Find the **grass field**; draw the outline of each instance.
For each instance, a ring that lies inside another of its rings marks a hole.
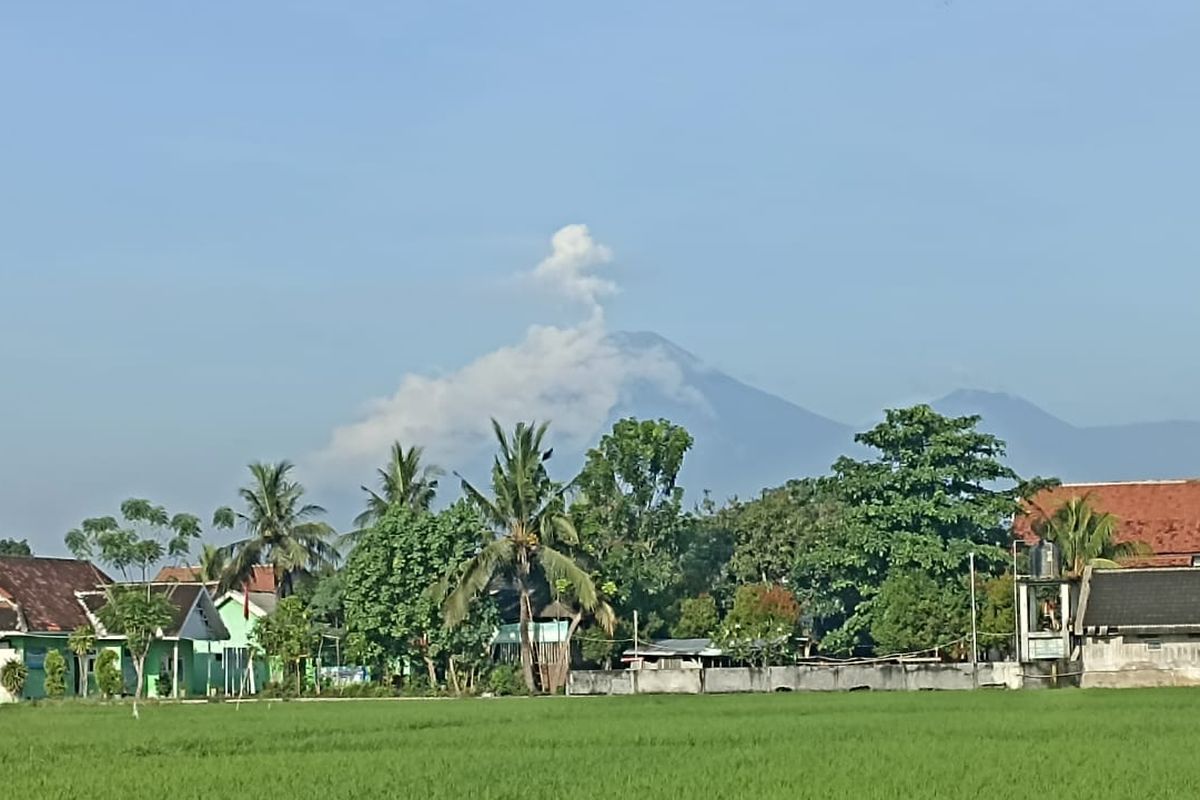
[[[0,707],[0,783],[5,797],[38,798],[378,798],[625,797],[752,798],[1185,797],[1200,797],[1200,690],[1080,691],[1002,693],[783,695],[403,702],[376,701],[144,707],[140,722],[131,718],[127,707],[83,706]]]

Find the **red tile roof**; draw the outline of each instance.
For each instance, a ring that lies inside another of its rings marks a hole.
[[[169,566],[161,568],[154,580],[157,583],[168,583],[172,582],[189,583],[200,582],[200,566]],[[249,586],[250,592],[274,593],[276,589],[274,570],[271,566],[266,565],[254,566]]]
[[[26,629],[31,632],[68,632],[89,622],[87,616],[74,593],[78,591],[90,591],[111,582],[107,575],[88,562],[75,560],[32,557],[0,557],[0,591],[10,603],[18,607]]]
[[[1151,557],[1134,559],[1131,564],[1151,566],[1191,566],[1192,555],[1200,555],[1200,480],[1093,484],[1069,484],[1044,490],[1032,499],[1031,505],[1049,515],[1064,503],[1074,498],[1088,498],[1094,508],[1114,515],[1118,520],[1117,541],[1139,541],[1145,543],[1155,554]],[[1038,539],[1033,533],[1030,516],[1019,516],[1014,523],[1014,530],[1019,537],[1031,544]]]

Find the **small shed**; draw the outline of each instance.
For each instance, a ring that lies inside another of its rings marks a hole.
[[[1119,688],[1145,686],[1200,685],[1200,568],[1159,568],[1108,570],[1088,570],[1084,576],[1075,628],[1080,645],[1083,668],[1081,686]]]
[[[720,665],[727,660],[722,650],[714,646],[712,640],[707,638],[694,638],[690,639],[665,639],[653,640],[628,649],[623,653],[622,660],[635,669],[699,669]]]

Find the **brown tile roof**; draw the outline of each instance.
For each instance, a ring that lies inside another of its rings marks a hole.
[[[1148,566],[1190,566],[1192,555],[1200,555],[1200,480],[1094,484],[1070,484],[1044,490],[1031,500],[1033,506],[1049,514],[1071,499],[1088,497],[1094,508],[1113,514],[1118,520],[1117,540],[1122,542],[1137,541],[1145,543],[1154,553],[1152,557],[1135,559],[1132,564]],[[1036,542],[1029,516],[1018,516],[1014,523],[1015,534],[1027,542]]]
[[[33,632],[68,632],[89,622],[75,595],[76,591],[90,591],[111,582],[107,575],[88,562],[78,560],[32,557],[0,557],[0,592],[19,608],[26,630]]]
[[[157,583],[168,583],[172,582],[189,583],[200,582],[200,566],[169,566],[161,568],[154,580]],[[261,565],[255,567],[248,587],[251,592],[275,593],[276,588],[274,571],[271,566]]]

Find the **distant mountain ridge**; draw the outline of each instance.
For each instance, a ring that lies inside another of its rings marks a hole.
[[[631,385],[613,416],[665,417],[688,428],[697,444],[688,458],[682,480],[694,502],[706,488],[719,502],[733,495],[749,497],[792,478],[825,474],[839,456],[864,452],[852,439],[858,428],[816,414],[795,403],[750,386],[704,364],[700,359],[656,333],[615,333],[609,338],[619,349],[633,354],[654,350],[677,365],[688,386],[704,400],[703,406],[666,396],[651,385]],[[960,390],[930,403],[939,412],[950,415],[980,414],[981,428],[1006,440],[1010,464],[1023,476],[1043,475],[1071,482],[1096,482],[1200,477],[1200,422],[1176,421],[1079,428],[1042,410],[1028,400],[1002,393]]]

